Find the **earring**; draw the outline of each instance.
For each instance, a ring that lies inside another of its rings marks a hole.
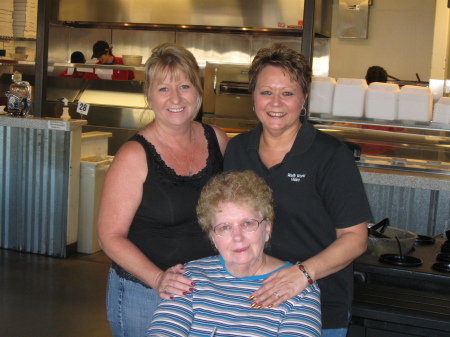
[[[306,108],[302,107],[304,108],[301,109],[300,116],[305,116],[306,114]]]
[[[252,110],[253,108],[253,111],[255,111],[255,107],[253,106]]]

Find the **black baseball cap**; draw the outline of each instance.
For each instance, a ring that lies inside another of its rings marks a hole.
[[[93,47],[93,53],[91,59],[94,58],[99,58],[101,55],[106,54],[106,49],[110,50],[110,48],[109,44],[105,41],[100,40],[95,43]]]

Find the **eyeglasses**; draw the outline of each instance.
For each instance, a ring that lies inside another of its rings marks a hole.
[[[217,225],[213,228],[214,233],[219,236],[222,237],[230,236],[233,230],[234,226],[238,225],[243,232],[247,233],[251,233],[256,231],[261,223],[267,219],[261,219],[263,220],[259,221],[255,219],[242,219],[238,224],[222,223],[221,223]]]

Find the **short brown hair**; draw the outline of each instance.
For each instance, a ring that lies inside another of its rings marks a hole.
[[[253,94],[259,74],[266,66],[271,66],[278,67],[287,72],[292,80],[299,83],[305,97],[309,94],[312,75],[312,71],[309,60],[301,53],[281,44],[274,44],[270,47],[266,48],[261,48],[253,59],[249,72],[249,91]]]
[[[161,81],[166,75],[170,75],[174,79],[178,79],[182,74],[186,75],[195,88],[198,94],[196,112],[193,117],[194,119],[201,107],[203,91],[201,83],[198,64],[193,54],[182,46],[171,43],[165,43],[156,47],[152,50],[152,54],[147,61],[145,65],[145,80],[144,91],[147,104],[149,104],[148,96],[149,94],[149,90],[155,82]]]
[[[388,75],[386,71],[383,67],[379,66],[372,66],[368,68],[365,78],[368,85],[369,84],[373,82],[377,82],[386,83],[388,79]]]
[[[198,220],[203,231],[209,233],[212,229],[212,225],[211,220],[217,209],[220,202],[230,202],[243,204],[262,214],[263,218],[273,221],[274,217],[274,202],[271,188],[267,184],[265,180],[252,171],[247,170],[240,172],[230,171],[219,174],[212,178],[203,189],[198,202],[197,211]]]

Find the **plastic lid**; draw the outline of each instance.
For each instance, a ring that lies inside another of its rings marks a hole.
[[[385,83],[377,82],[373,82],[369,85],[369,89],[377,90],[381,91],[392,92],[399,91],[400,89],[398,85],[399,84]]]
[[[367,87],[367,83],[365,79],[347,78],[339,78],[337,82],[338,84],[353,85],[362,85]]]
[[[312,82],[325,83],[336,83],[336,82],[335,78],[331,77],[327,77],[313,76],[312,78]]]
[[[401,92],[406,93],[426,94],[429,94],[430,92],[429,88],[428,87],[416,86],[410,85],[406,85],[401,88]]]
[[[436,104],[450,105],[450,97],[441,97]]]

